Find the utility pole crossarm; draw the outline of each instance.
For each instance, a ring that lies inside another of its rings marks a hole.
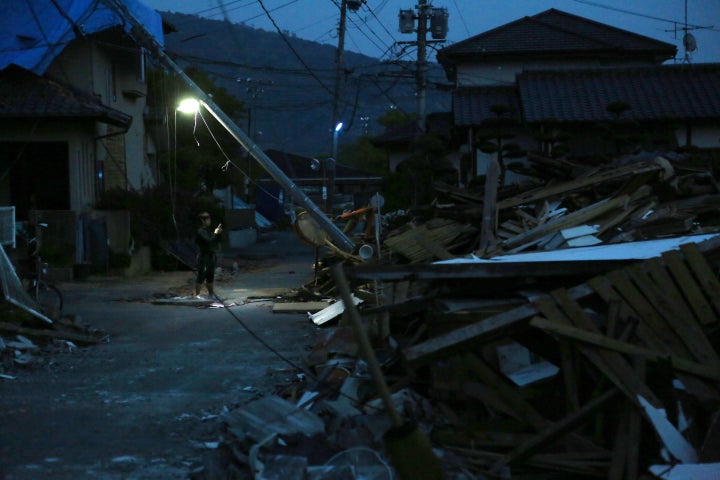
[[[125,21],[132,25],[131,32],[137,42],[149,50],[164,66],[178,75],[197,97],[199,101],[250,155],[283,187],[298,204],[305,208],[309,215],[315,219],[337,247],[346,251],[351,251],[356,247],[353,241],[332,222],[306,194],[253,142],[247,134],[235,124],[233,120],[218,107],[213,101],[163,50],[161,45],[129,11],[119,0],[102,0]]]

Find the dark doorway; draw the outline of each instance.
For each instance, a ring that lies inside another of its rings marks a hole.
[[[16,218],[21,219],[27,219],[29,211],[33,209],[44,210],[70,210],[69,150],[67,142],[0,142],[0,176],[5,176],[9,179],[10,193],[10,205],[16,206]]]

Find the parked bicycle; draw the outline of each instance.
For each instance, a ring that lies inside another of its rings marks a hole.
[[[62,310],[64,301],[61,291],[54,285],[50,281],[48,277],[48,264],[42,257],[40,253],[39,236],[38,228],[47,228],[47,223],[37,223],[35,226],[35,232],[26,232],[26,240],[28,248],[28,255],[31,261],[31,268],[20,275],[27,292],[31,297],[40,307],[43,313],[49,316],[54,316],[59,315]]]
[[[54,315],[61,313],[63,306],[63,296],[59,289],[48,281],[48,263],[43,260],[41,256],[37,255],[34,259],[35,267],[35,271],[31,273],[27,276],[28,286],[27,291],[30,295],[38,304],[45,314]]]

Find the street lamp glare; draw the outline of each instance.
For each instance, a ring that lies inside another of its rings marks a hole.
[[[335,127],[335,132],[339,132],[343,127],[343,122],[338,122]]]
[[[177,110],[183,113],[193,113],[191,114],[197,113],[200,107],[200,103],[196,99],[191,98],[185,99],[181,101],[177,108]]]

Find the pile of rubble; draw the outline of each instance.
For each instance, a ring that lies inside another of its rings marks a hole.
[[[720,188],[710,166],[688,165],[678,158],[658,157],[648,160],[632,159],[610,166],[584,167],[557,160],[533,158],[539,170],[553,173],[528,187],[476,193],[440,184],[437,202],[411,212],[410,220],[384,233],[376,260],[330,250],[313,282],[304,287],[319,297],[338,296],[337,283],[330,278],[330,264],[341,262],[352,287],[354,306],[338,302],[308,317],[326,334],[299,369],[303,380],[276,395],[228,412],[224,419],[223,469],[249,467],[257,478],[398,478],[383,442],[383,433],[392,426],[347,316],[355,310],[362,316],[397,411],[423,428],[443,465],[446,478],[592,478],[709,478],[720,470],[720,241]],[[361,468],[367,476],[352,476]]]

